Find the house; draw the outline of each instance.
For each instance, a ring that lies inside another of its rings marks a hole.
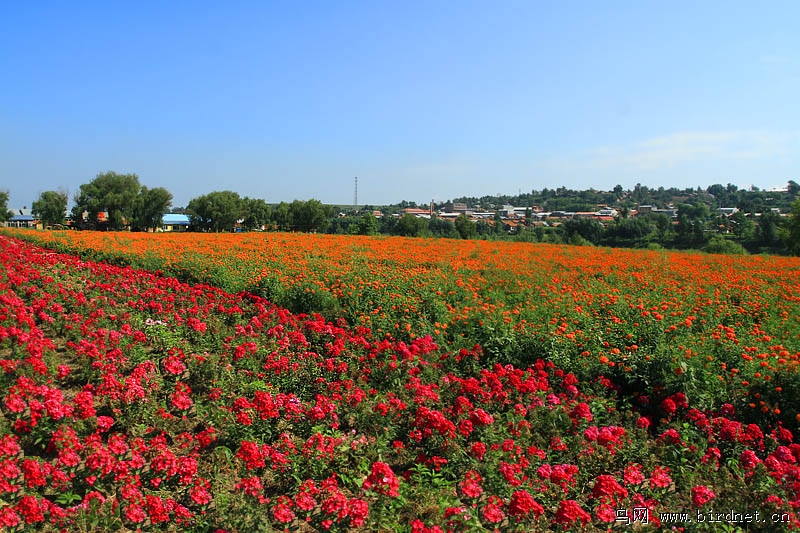
[[[189,215],[168,213],[163,215],[162,220],[162,231],[166,232],[187,231],[190,225],[190,220],[188,216]]]
[[[432,212],[428,209],[412,208],[406,208],[403,210],[404,214],[411,214],[418,218],[430,218]]]
[[[26,208],[21,209],[14,209],[10,210],[12,214],[11,218],[5,223],[5,227],[20,228],[35,228],[42,229],[42,225],[41,221],[34,217],[30,209]]]

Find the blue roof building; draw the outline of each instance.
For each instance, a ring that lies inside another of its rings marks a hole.
[[[162,230],[166,232],[177,231],[188,231],[190,224],[190,220],[188,216],[189,215],[168,213],[162,216]]]

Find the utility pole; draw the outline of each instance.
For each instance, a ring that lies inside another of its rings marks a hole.
[[[357,214],[358,208],[358,178],[356,175],[355,179],[354,200],[354,210]]]

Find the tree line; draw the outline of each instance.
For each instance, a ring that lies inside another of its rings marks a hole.
[[[403,201],[382,210],[385,216],[374,217],[370,206],[365,206],[359,214],[352,210],[344,215],[318,200],[283,202],[271,205],[262,199],[243,197],[232,191],[215,191],[191,199],[185,208],[171,208],[173,195],[163,187],[151,188],[141,185],[137,175],[105,172],[80,187],[73,200],[72,223],[76,229],[153,231],[161,227],[163,215],[169,211],[187,214],[192,231],[267,230],[471,239],[509,239],[536,242],[586,244],[619,247],[660,247],[682,249],[702,249],[719,253],[800,253],[800,185],[790,180],[785,192],[764,191],[716,184],[704,189],[652,189],[639,185],[627,191],[618,185],[611,191],[574,191],[561,187],[512,196],[488,196],[480,198],[460,198],[434,206],[446,209],[457,202],[488,210],[504,204],[570,211],[593,211],[603,204],[616,206],[620,213],[612,222],[604,224],[593,218],[575,218],[553,223],[534,222],[530,208],[522,222],[512,226],[496,212],[493,219],[473,221],[462,215],[453,220],[436,217],[420,218],[410,214],[399,215],[405,207],[417,207],[414,202]],[[57,226],[65,223],[68,196],[64,191],[44,191],[32,205],[32,211],[47,226]],[[629,216],[640,205],[664,206],[679,201],[675,220],[662,213]],[[0,190],[0,222],[12,216],[7,207],[9,192]],[[717,207],[736,207],[739,211],[729,216],[718,214]],[[783,217],[777,211],[789,212],[789,217]]]

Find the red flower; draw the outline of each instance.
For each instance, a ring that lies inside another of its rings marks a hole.
[[[178,409],[183,410],[189,409],[193,404],[193,402],[189,395],[191,392],[191,388],[186,384],[178,381],[175,385],[175,392],[172,394],[171,399],[173,406]]]
[[[200,486],[194,486],[190,491],[190,496],[193,502],[199,505],[205,505],[211,502],[213,498],[209,492],[204,487]]]
[[[508,513],[513,516],[518,517],[522,517],[532,513],[536,517],[540,516],[544,513],[544,509],[526,490],[517,490],[512,496],[508,506]]]
[[[580,520],[584,524],[591,522],[591,515],[581,508],[577,501],[573,500],[566,500],[560,502],[555,518],[555,522],[561,524],[569,524]]]
[[[179,357],[173,355],[168,357],[164,361],[164,367],[167,372],[174,375],[180,375],[186,370],[186,366]]]
[[[475,470],[471,470],[465,474],[465,481],[461,483],[461,491],[467,498],[477,498],[484,492],[480,485],[481,477]]]
[[[670,417],[674,415],[678,408],[677,407],[672,399],[668,398],[661,402],[661,412]]]
[[[283,523],[289,523],[296,517],[289,506],[283,503],[276,505],[273,509],[273,516],[276,521]]]
[[[491,424],[494,422],[494,418],[488,413],[482,409],[479,408],[474,411],[471,416],[470,419],[475,426],[486,426]]]
[[[616,510],[610,505],[604,503],[598,506],[595,513],[599,521],[607,523],[614,522],[617,518]]]
[[[594,419],[590,408],[588,404],[582,402],[582,403],[577,404],[571,413],[571,418],[577,423],[581,420],[585,420],[590,422]]]
[[[350,525],[353,527],[359,527],[363,526],[369,513],[369,507],[367,502],[361,499],[354,498],[348,501],[348,509],[350,520]]]
[[[692,496],[692,501],[694,505],[698,507],[702,506],[707,503],[711,500],[716,496],[708,487],[701,485],[692,488],[691,492]]]
[[[740,461],[745,468],[745,469],[750,470],[754,469],[757,465],[762,462],[758,457],[755,452],[749,449],[745,449],[740,456]]]
[[[21,521],[20,517],[13,509],[9,507],[4,507],[0,512],[0,525],[9,528],[17,526]]]
[[[487,450],[487,448],[485,444],[481,442],[474,442],[470,448],[470,454],[478,460],[482,460]]]
[[[368,477],[364,482],[362,488],[365,490],[372,490],[378,493],[393,497],[399,496],[399,481],[388,464],[381,462],[375,462],[372,467],[372,471]]]
[[[604,474],[598,476],[592,490],[593,497],[599,499],[603,502],[609,504],[613,504],[617,503],[617,498],[623,499],[627,497],[629,491],[620,485],[614,476]]]
[[[665,467],[657,466],[651,474],[650,478],[650,482],[653,486],[661,488],[666,488],[672,483],[672,479],[669,475],[669,469]]]
[[[625,468],[624,473],[624,482],[628,485],[638,485],[642,483],[645,479],[644,475],[641,471],[640,465],[636,464],[632,464]]]
[[[126,507],[125,511],[125,515],[128,520],[135,523],[139,523],[144,521],[148,517],[144,510],[140,505],[135,504],[131,504]]]
[[[499,523],[506,517],[502,510],[502,500],[496,496],[490,496],[487,503],[482,510],[483,516],[486,521],[492,523]]]

